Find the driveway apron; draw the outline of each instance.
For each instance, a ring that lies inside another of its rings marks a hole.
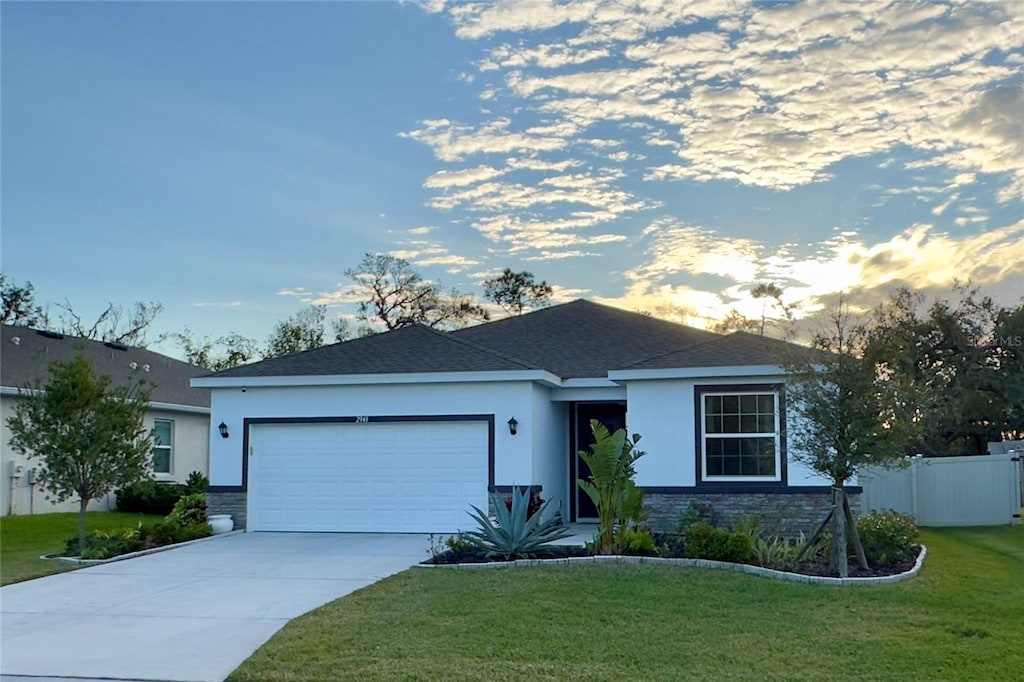
[[[384,534],[246,533],[217,538],[155,554],[41,578],[0,588],[0,672],[7,679],[20,676],[219,682],[291,619],[424,560],[429,546],[428,535]]]

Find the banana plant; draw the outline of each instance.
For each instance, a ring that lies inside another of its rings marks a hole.
[[[619,429],[612,433],[598,420],[591,420],[590,424],[595,440],[590,452],[580,450],[579,455],[589,468],[591,473],[588,479],[578,479],[578,485],[594,503],[598,510],[600,529],[597,541],[597,550],[601,555],[616,552],[615,525],[617,521],[624,524],[631,520],[639,520],[643,510],[643,491],[632,481],[635,474],[634,463],[645,453],[635,447],[641,436],[635,433],[631,440],[624,429]]]

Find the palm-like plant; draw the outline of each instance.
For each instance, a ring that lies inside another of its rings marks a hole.
[[[550,553],[554,547],[549,543],[572,534],[562,523],[561,515],[556,514],[544,520],[544,514],[551,500],[544,503],[536,513],[529,515],[530,496],[528,490],[513,490],[511,507],[507,507],[502,499],[494,497],[496,527],[487,514],[475,506],[470,514],[478,524],[477,530],[466,532],[465,536],[488,558],[499,557],[506,560],[529,558]]]
[[[597,420],[591,420],[591,428],[596,440],[590,452],[580,451],[579,455],[590,469],[591,474],[588,480],[578,479],[578,486],[587,494],[597,507],[600,524],[600,533],[597,540],[598,553],[606,554],[614,552],[617,544],[614,530],[616,521],[639,520],[643,506],[643,491],[633,482],[635,461],[645,454],[634,447],[641,437],[635,433],[632,439],[628,438],[624,429],[619,429],[613,433]]]

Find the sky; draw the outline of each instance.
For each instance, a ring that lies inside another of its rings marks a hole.
[[[482,282],[509,266],[550,282],[558,302],[581,297],[701,327],[734,310],[759,317],[763,304],[748,293],[759,282],[775,282],[801,317],[812,317],[843,291],[857,304],[872,306],[901,285],[948,297],[954,280],[969,280],[1007,306],[1024,297],[1024,0],[749,2],[741,0],[588,0],[493,3],[436,2],[4,3],[0,6],[0,266],[9,279],[32,282],[42,303],[69,301],[83,317],[140,300],[164,304],[153,330],[215,337],[234,332],[265,340],[277,322],[309,303],[326,304],[331,315],[353,316],[358,296],[345,273],[368,252],[399,255],[428,279],[479,296]],[[176,355],[170,342],[154,348]]]

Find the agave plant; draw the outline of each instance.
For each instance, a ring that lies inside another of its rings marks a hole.
[[[551,500],[547,501],[532,515],[528,514],[530,502],[529,491],[513,491],[511,507],[506,506],[501,498],[494,497],[494,506],[497,525],[494,525],[486,513],[475,506],[470,514],[478,524],[477,530],[465,532],[465,536],[488,558],[499,557],[506,560],[529,558],[550,553],[553,548],[551,542],[571,535],[567,527],[562,525],[561,517],[557,513],[544,521],[544,514]]]

